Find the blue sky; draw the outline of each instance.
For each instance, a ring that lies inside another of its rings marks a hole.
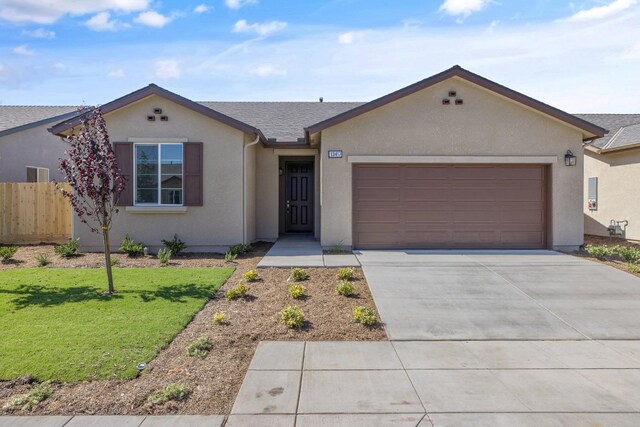
[[[422,79],[457,64],[514,89],[571,112],[640,112],[640,0],[629,0],[384,0],[279,1],[275,0],[215,0],[203,1],[101,0],[0,0],[0,104],[45,104],[72,105],[104,103],[153,82],[194,100],[316,100],[320,96],[329,101],[367,101]]]

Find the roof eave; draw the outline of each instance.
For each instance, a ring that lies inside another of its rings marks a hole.
[[[153,95],[159,96],[187,108],[223,123],[246,133],[255,135],[260,137],[263,142],[267,140],[260,130],[246,123],[242,122],[196,102],[169,91],[154,84],[151,84],[145,87],[105,104],[100,107],[101,111],[106,114]],[[51,133],[62,136],[64,132],[77,126],[82,121],[82,114],[78,114],[71,119],[57,124],[49,129]]]
[[[66,113],[62,114],[51,117],[11,128],[0,131],[0,137],[37,127],[45,124],[66,119],[72,117],[78,113],[73,111]]]

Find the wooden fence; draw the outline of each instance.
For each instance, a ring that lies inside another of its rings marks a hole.
[[[69,202],[56,187],[54,183],[0,183],[0,243],[9,244],[14,244],[48,242],[63,242],[71,236],[72,209]],[[69,184],[64,184],[67,189]]]

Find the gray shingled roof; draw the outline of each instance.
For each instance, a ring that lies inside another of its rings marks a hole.
[[[0,105],[0,132],[28,124],[51,118],[75,111],[78,108],[74,106],[10,106]]]
[[[349,110],[363,104],[359,102],[199,102],[203,105],[260,129],[268,139],[276,138],[278,142],[295,142],[299,138],[304,138],[304,128],[311,125]]]
[[[575,114],[576,116],[609,130],[609,133],[602,138],[595,140],[591,145],[597,148],[602,149],[621,148],[625,146],[640,143],[640,118],[640,114]]]

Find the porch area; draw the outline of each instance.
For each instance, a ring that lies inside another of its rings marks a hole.
[[[257,265],[258,268],[276,268],[335,267],[359,267],[360,265],[356,257],[352,253],[330,254],[324,254],[320,242],[310,235],[286,235],[280,237],[274,245]]]

